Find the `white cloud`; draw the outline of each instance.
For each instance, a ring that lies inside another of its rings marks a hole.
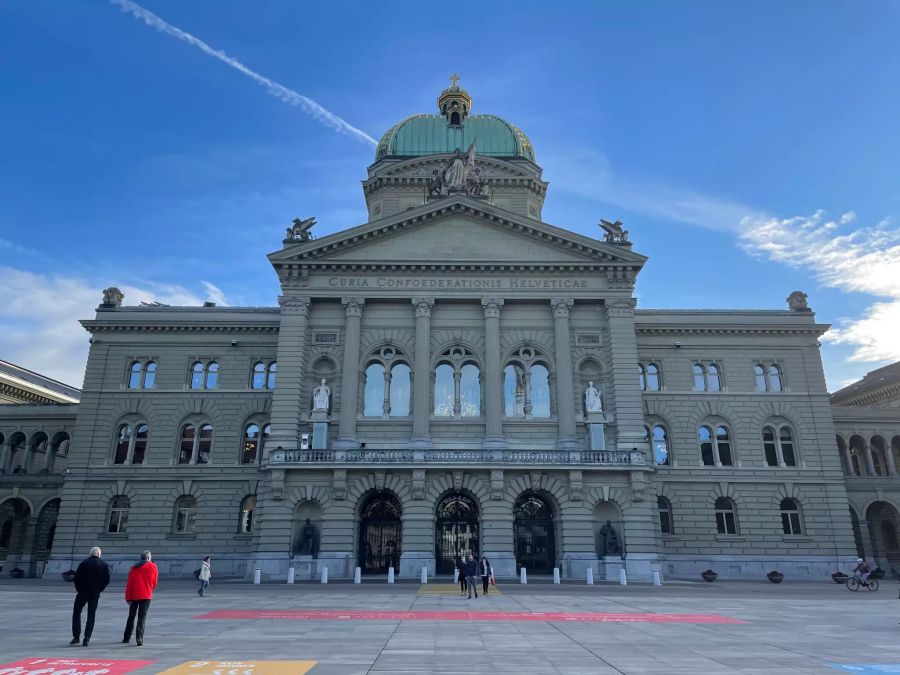
[[[374,138],[350,124],[315,101],[254,71],[221,50],[217,50],[198,38],[168,23],[158,16],[130,0],[109,0],[113,4],[119,6],[122,11],[129,13],[149,26],[161,32],[174,37],[196,47],[206,54],[226,64],[252,79],[266,89],[266,91],[289,105],[300,107],[303,111],[324,125],[374,146],[378,143]]]
[[[88,335],[77,322],[81,319],[92,318],[101,298],[102,285],[81,277],[40,274],[10,267],[0,266],[0,331],[0,358],[77,387],[81,387],[88,347]],[[125,293],[125,304],[134,305],[156,302],[175,305],[201,305],[204,299],[180,285],[151,283],[138,286],[125,284],[118,287]],[[221,289],[208,282],[202,282],[210,300],[225,304],[227,299]]]
[[[860,317],[842,319],[823,339],[834,343],[849,345],[855,348],[849,360],[863,362],[900,360],[900,264],[900,231],[885,220],[872,227],[865,227],[845,232],[840,227],[854,221],[856,213],[849,212],[840,217],[838,222],[828,219],[822,210],[810,215],[785,219],[769,218],[744,218],[739,238],[740,246],[749,253],[791,266],[810,270],[823,285],[844,291],[870,294],[885,299],[868,306]]]

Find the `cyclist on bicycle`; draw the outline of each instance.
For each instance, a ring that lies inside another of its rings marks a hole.
[[[870,568],[863,558],[857,558],[857,565],[853,571],[853,575],[862,586],[868,587],[868,581],[871,569]]]

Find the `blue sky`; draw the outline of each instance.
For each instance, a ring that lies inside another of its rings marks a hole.
[[[637,285],[641,307],[783,308],[789,291],[805,289],[820,321],[836,324],[822,348],[832,389],[900,355],[900,133],[900,3],[792,2],[490,3],[451,12],[445,3],[327,3],[146,0],[140,5],[273,81],[307,97],[375,139],[408,113],[435,111],[435,99],[455,70],[474,99],[474,111],[505,116],[529,134],[550,189],[543,214],[545,221],[596,237],[599,218],[624,220],[638,251],[651,257]],[[73,320],[90,317],[104,286],[120,285],[130,302],[153,299],[175,303],[274,304],[278,283],[264,256],[276,248],[291,218],[317,216],[319,236],[366,220],[360,182],[374,155],[371,144],[327,125],[196,46],[156,29],[106,1],[7,0],[0,5],[0,356],[80,386],[87,336]]]

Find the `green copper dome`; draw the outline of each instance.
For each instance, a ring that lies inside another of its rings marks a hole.
[[[456,150],[466,151],[474,141],[479,155],[509,158],[522,158],[535,162],[532,144],[522,131],[505,120],[493,115],[470,115],[471,99],[466,91],[458,87],[454,82],[450,87],[444,90],[438,100],[441,114],[432,115],[424,114],[410,116],[387,131],[381,139],[376,150],[375,161],[388,157],[411,157],[427,155],[452,153]]]

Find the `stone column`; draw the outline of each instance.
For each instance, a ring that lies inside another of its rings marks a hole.
[[[430,392],[431,374],[430,364],[431,360],[430,327],[434,298],[413,298],[412,301],[416,322],[413,393],[412,409],[413,417],[412,446],[422,448],[431,447],[430,428],[431,400]]]
[[[865,462],[866,470],[868,476],[873,477],[877,476],[875,469],[874,462],[872,454],[872,450],[868,442],[865,442],[864,449]]]
[[[884,449],[884,457],[887,469],[888,476],[896,476],[897,474],[896,465],[891,446],[886,443]]]
[[[842,450],[843,457],[846,467],[846,475],[851,476],[855,475],[853,468],[852,458],[849,449],[849,447],[845,444]]]
[[[334,447],[347,449],[358,447],[358,441],[356,437],[356,424],[358,408],[359,368],[360,332],[361,318],[365,302],[365,298],[342,298],[342,303],[345,307],[346,317],[342,369],[341,392],[341,406],[339,418],[339,433]]]
[[[310,301],[308,297],[280,296],[281,314],[277,353],[277,363],[278,367],[276,387],[272,394],[271,415],[271,435],[264,447],[264,462],[268,459],[270,452],[280,446],[286,450],[296,449],[298,445],[300,419],[302,407],[300,393],[306,358],[307,330]]]
[[[502,399],[501,376],[500,347],[500,320],[501,308],[504,303],[503,299],[491,298],[483,298],[482,303],[485,320],[485,361],[484,365],[485,375],[485,430],[484,447],[501,448],[505,446],[502,423]]]
[[[634,310],[635,302],[632,298],[607,301],[606,309],[609,341],[608,349],[610,356],[612,389],[612,401],[614,405],[618,439],[617,450],[628,451],[635,447],[649,453],[649,443],[644,438],[643,428],[644,424],[643,405],[639,382],[636,374],[638,359],[634,321]]]
[[[570,298],[555,298],[550,301],[553,313],[555,334],[556,386],[558,428],[558,436],[557,447],[565,449],[575,448],[576,442],[575,411],[573,395],[574,390],[569,318],[570,308],[575,302]]]
[[[0,474],[5,474],[9,472],[9,469],[7,465],[11,456],[11,447],[10,443],[4,443],[0,445]]]

